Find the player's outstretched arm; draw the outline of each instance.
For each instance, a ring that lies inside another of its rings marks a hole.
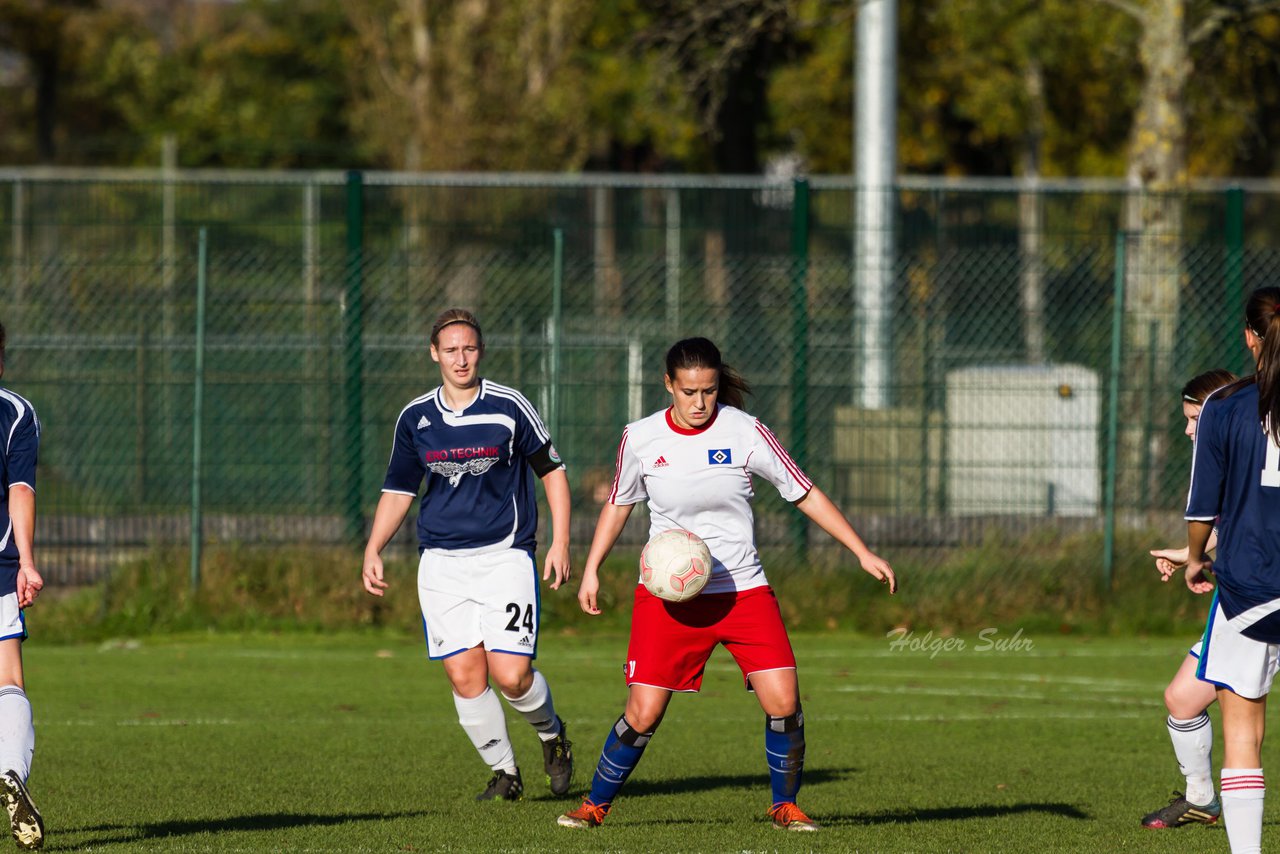
[[[547,551],[544,562],[543,580],[553,579],[550,588],[555,590],[570,579],[572,573],[569,546],[570,532],[571,494],[566,472],[562,467],[548,473],[541,479],[545,490],[552,520],[552,541]]]
[[[36,568],[34,553],[34,532],[36,509],[35,492],[25,484],[17,484],[11,488],[9,498],[9,510],[12,523],[12,535],[19,554],[19,568],[17,576],[17,594],[19,608],[25,608],[31,605],[43,587],[43,580]]]
[[[583,576],[578,593],[578,600],[583,611],[594,616],[601,613],[598,601],[599,582],[598,573],[599,567],[608,555],[624,527],[634,505],[617,505],[610,503],[605,503],[601,510],[583,571]]]
[[[1187,547],[1181,548],[1159,549],[1150,550],[1149,554],[1155,558],[1155,566],[1161,576],[1161,580],[1165,582],[1179,569],[1186,565],[1188,558],[1188,552]]]
[[[1156,558],[1156,569],[1160,573],[1162,581],[1167,582],[1176,571],[1185,567],[1188,561],[1188,547],[1150,550],[1149,554]],[[1204,548],[1206,553],[1214,550],[1217,543],[1217,531],[1216,526],[1212,531]]]
[[[376,508],[369,539],[365,549],[362,572],[362,580],[365,591],[376,596],[382,596],[388,586],[384,579],[384,569],[380,553],[394,535],[413,502],[415,496],[393,492],[383,492]]]
[[[794,504],[804,514],[835,539],[851,551],[858,559],[863,570],[887,585],[891,594],[897,591],[897,581],[890,564],[870,550],[841,511],[818,487],[814,487]]]

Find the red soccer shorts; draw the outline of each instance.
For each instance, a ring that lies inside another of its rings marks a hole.
[[[700,688],[706,663],[717,644],[723,644],[736,661],[748,685],[751,673],[769,670],[796,668],[796,661],[773,590],[766,586],[733,593],[703,594],[683,603],[666,602],[650,594],[641,584],[636,587],[629,646],[624,670],[627,685],[643,684],[675,691],[697,692]]]

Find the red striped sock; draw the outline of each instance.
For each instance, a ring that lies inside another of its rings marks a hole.
[[[1223,768],[1221,772],[1221,797],[1224,817],[1232,854],[1256,854],[1261,851],[1262,822],[1265,793],[1265,781],[1262,769]]]

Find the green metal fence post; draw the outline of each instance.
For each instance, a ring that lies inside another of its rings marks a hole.
[[[792,230],[791,239],[792,265],[791,298],[792,322],[791,423],[791,453],[797,465],[803,470],[807,464],[808,424],[808,393],[809,333],[807,284],[810,206],[808,181],[802,177],[793,182]],[[807,555],[808,519],[797,512],[792,517],[792,534],[793,544],[802,561]]]
[[[198,253],[194,371],[193,404],[192,418],[193,430],[192,474],[191,481],[190,580],[191,592],[196,593],[200,586],[202,548],[202,497],[201,493],[202,445],[202,431],[207,275],[207,229],[202,227],[199,231]]]
[[[1144,510],[1151,509],[1154,497],[1151,486],[1154,463],[1152,451],[1152,437],[1155,432],[1155,393],[1157,372],[1156,367],[1157,358],[1147,358],[1147,375],[1145,379],[1143,393],[1143,413],[1140,466],[1140,507]],[[1146,346],[1149,353],[1156,353],[1159,346],[1159,323],[1153,320],[1148,325]]]
[[[1110,589],[1113,582],[1114,562],[1115,514],[1117,467],[1119,385],[1121,380],[1121,366],[1125,288],[1126,246],[1126,232],[1118,232],[1116,238],[1115,261],[1113,281],[1113,304],[1107,424],[1105,484],[1104,489],[1104,536],[1103,579],[1105,588]]]
[[[553,302],[551,323],[550,386],[548,396],[548,422],[553,440],[560,436],[560,399],[563,279],[564,232],[562,228],[555,228],[553,235]]]
[[[354,170],[347,173],[346,192],[346,240],[347,250],[346,285],[342,307],[344,346],[346,409],[344,415],[344,447],[346,454],[344,469],[344,491],[347,537],[352,543],[359,543],[364,534],[363,504],[361,495],[363,446],[362,428],[363,420],[363,352],[362,337],[363,315],[363,257],[364,211],[363,174]]]
[[[1222,314],[1225,324],[1222,341],[1237,341],[1240,334],[1239,328],[1245,302],[1243,264],[1244,214],[1244,190],[1240,187],[1231,187],[1226,192],[1226,253],[1224,274],[1226,309]],[[1252,373],[1254,368],[1244,347],[1232,347],[1235,373],[1242,375]]]

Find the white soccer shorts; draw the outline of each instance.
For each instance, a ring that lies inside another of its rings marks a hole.
[[[517,548],[481,554],[428,550],[421,555],[418,577],[418,589],[429,656],[432,660],[446,658],[481,644],[487,651],[536,656],[540,609],[538,578],[535,563],[529,553]]]
[[[1246,637],[1231,625],[1220,605],[1215,602],[1203,640],[1197,676],[1201,679],[1229,689],[1239,696],[1256,699],[1268,694],[1278,666],[1278,646]]]
[[[22,610],[18,605],[17,591],[0,596],[0,640],[5,640],[13,638],[26,638],[25,622]]]

